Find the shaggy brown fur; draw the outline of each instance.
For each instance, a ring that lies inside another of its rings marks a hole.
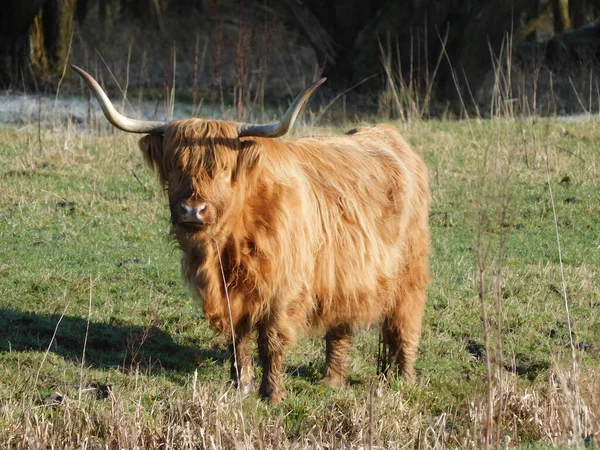
[[[146,135],[139,143],[149,165],[156,169],[168,192],[173,218],[172,232],[183,250],[182,272],[197,297],[203,301],[203,311],[213,328],[222,333],[232,333],[220,260],[224,271],[236,343],[239,377],[232,366],[232,375],[243,389],[248,391],[253,379],[251,348],[252,331],[258,330],[258,350],[263,372],[260,394],[278,403],[283,395],[282,365],[286,348],[309,329],[326,332],[326,375],[323,383],[332,386],[343,386],[352,331],[361,326],[381,323],[393,366],[406,378],[413,378],[428,281],[429,232],[428,227],[429,190],[425,163],[392,126],[385,125],[356,129],[342,136],[301,138],[285,140],[237,136],[237,123],[190,119],[171,123],[164,135]],[[177,223],[177,207],[182,201],[192,204],[206,201],[206,224],[196,229]]]

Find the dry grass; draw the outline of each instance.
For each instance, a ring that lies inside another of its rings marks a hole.
[[[412,448],[480,447],[483,434],[486,396],[475,396],[465,404],[457,404],[438,415],[431,415],[425,398],[415,402],[406,392],[386,392],[373,401],[374,418],[370,413],[368,388],[361,393],[328,393],[329,399],[314,400],[313,411],[298,425],[299,429],[289,436],[291,418],[286,415],[286,407],[271,409],[252,398],[245,399],[243,409],[240,409],[235,391],[191,382],[182,387],[158,386],[155,377],[136,373],[124,378],[123,383],[118,386],[87,387],[78,402],[78,390],[71,386],[59,386],[52,395],[44,399],[21,392],[3,400],[0,406],[0,425],[3,431],[0,442],[6,448],[229,448],[334,448],[338,447],[369,448],[369,428],[374,430],[373,448]],[[492,425],[501,429],[502,447],[520,446],[528,442],[521,439],[525,433],[536,444],[563,448],[577,444],[589,447],[598,437],[598,394],[599,372],[587,373],[581,383],[584,405],[580,418],[573,418],[574,400],[568,387],[567,373],[557,370],[550,373],[546,382],[527,388],[520,386],[515,376],[508,377],[501,400],[494,391],[494,402],[502,401],[504,407],[498,422]],[[573,435],[573,419],[582,419],[584,439]]]

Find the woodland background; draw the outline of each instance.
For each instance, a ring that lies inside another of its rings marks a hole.
[[[243,118],[246,105],[287,98],[320,73],[330,78],[323,93],[329,100],[342,93],[353,113],[385,111],[391,116],[403,117],[407,109],[417,108],[421,116],[477,113],[485,115],[499,106],[494,97],[503,82],[502,106],[543,114],[582,112],[598,108],[599,93],[595,77],[600,46],[600,29],[596,20],[600,12],[600,0],[372,0],[255,0],[30,0],[9,2],[0,18],[0,87],[13,90],[54,91],[61,82],[75,87],[67,62],[74,62],[101,77],[109,69],[112,77],[145,97],[178,86],[178,95],[189,95],[189,100],[234,104]]]

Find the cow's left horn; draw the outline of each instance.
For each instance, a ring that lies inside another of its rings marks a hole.
[[[163,134],[168,124],[167,122],[139,120],[126,117],[117,112],[105,93],[93,77],[82,69],[74,65],[71,65],[72,69],[80,75],[85,81],[97,99],[106,117],[111,124],[120,129],[127,132],[138,133]]]
[[[249,136],[264,137],[279,137],[287,133],[292,127],[300,111],[304,105],[317,88],[327,80],[324,76],[307,87],[296,97],[279,123],[266,125],[258,124],[241,124],[238,128],[238,133],[239,137]]]

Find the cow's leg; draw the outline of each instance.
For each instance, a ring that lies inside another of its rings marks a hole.
[[[277,325],[276,323],[268,323],[260,325],[259,329],[258,344],[259,357],[263,370],[262,382],[258,393],[264,398],[269,400],[273,403],[278,403],[283,399],[285,391],[283,380],[283,362],[285,354],[285,349],[291,340],[285,328]]]
[[[325,337],[326,341],[326,367],[325,376],[321,383],[330,387],[342,387],[346,381],[346,369],[352,337],[352,329],[348,324],[344,324],[329,329]]]
[[[425,289],[419,289],[409,290],[403,289],[401,298],[396,307],[386,319],[383,325],[383,335],[387,348],[384,363],[384,373],[388,379],[397,373],[407,380],[414,380],[414,363],[417,357],[419,341],[421,336],[425,299]]]
[[[231,361],[231,379],[236,386],[240,389],[242,393],[246,394],[251,391],[254,375],[251,346],[252,342],[252,329],[246,320],[245,321],[236,327],[235,334],[235,354],[233,351],[233,345],[231,345],[232,356]]]

